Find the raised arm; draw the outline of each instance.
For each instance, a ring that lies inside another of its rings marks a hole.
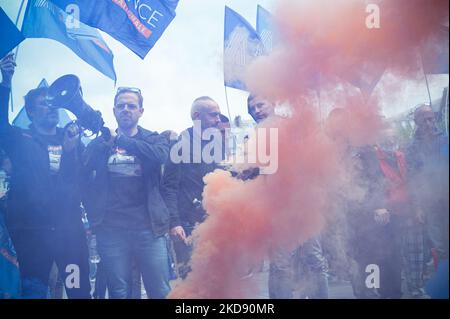
[[[7,132],[11,127],[10,123],[9,125],[8,112],[9,98],[11,90],[11,82],[14,71],[16,65],[14,61],[14,55],[11,53],[6,56],[0,60],[0,68],[2,75],[2,81],[0,84],[0,131],[1,135],[5,136]]]

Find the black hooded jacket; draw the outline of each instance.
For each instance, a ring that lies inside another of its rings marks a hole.
[[[82,146],[70,152],[62,152],[59,171],[56,175],[51,173],[48,145],[46,138],[40,134],[31,126],[29,130],[24,130],[10,125],[8,118],[8,106],[10,89],[0,85],[0,146],[11,160],[13,168],[10,183],[10,188],[7,205],[7,222],[9,230],[22,229],[52,229],[56,227],[71,227],[75,224],[81,225],[81,214],[80,205],[81,201],[80,188],[81,158]],[[57,128],[57,134],[51,138],[62,146],[64,133],[63,129]]]

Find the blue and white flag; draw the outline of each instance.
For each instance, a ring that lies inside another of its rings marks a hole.
[[[27,38],[47,38],[55,40],[63,44],[69,48],[86,62],[111,79],[116,81],[116,76],[113,63],[113,54],[101,36],[99,31],[82,23],[49,1],[45,0],[29,0],[26,11],[22,28],[23,35]]]
[[[264,48],[260,38],[254,28],[241,16],[230,8],[225,7],[224,40],[224,82],[226,86],[242,90],[246,90],[246,86],[244,80],[246,71],[248,66],[255,58],[264,54]]]
[[[180,0],[73,0],[50,0],[64,10],[72,10],[78,15],[81,22],[104,31],[123,44],[143,59],[160,38],[166,29],[175,17],[175,10]]]

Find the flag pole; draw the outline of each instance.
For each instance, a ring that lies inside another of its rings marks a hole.
[[[19,8],[18,14],[15,21],[15,25],[17,26],[19,21],[20,15],[22,11],[25,0],[22,0]]]
[[[428,79],[424,66],[424,64],[422,52],[421,53],[419,49],[419,51],[421,62],[422,70],[424,75],[426,86],[428,94],[430,106],[432,107],[432,102],[430,90],[429,85]]]
[[[22,12],[25,0],[22,0],[19,8],[15,23],[16,28],[18,25],[19,19]],[[11,111],[12,112],[14,112],[14,104],[13,95],[13,91],[12,86],[10,92]],[[17,61],[17,57],[20,44],[18,45],[17,45],[14,56],[14,60]]]
[[[227,87],[228,86],[224,85],[225,92],[225,96],[226,100],[227,110],[230,122],[230,124],[232,120],[231,115],[229,104],[228,97]]]
[[[22,0],[19,8],[17,16],[15,21],[15,25],[18,29],[18,24],[23,8],[25,0]],[[17,60],[18,53],[20,45],[20,44],[16,47],[15,54],[15,60]]]

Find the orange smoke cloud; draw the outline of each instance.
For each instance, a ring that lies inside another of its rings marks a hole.
[[[281,44],[277,51],[270,56],[259,59],[249,68],[246,80],[248,86],[253,92],[268,95],[274,100],[281,100],[302,95],[309,89],[317,89],[336,82],[336,76],[346,81],[371,82],[372,78],[377,79],[386,68],[393,72],[409,75],[416,72],[421,66],[418,48],[434,44],[429,42],[430,36],[439,32],[443,23],[448,23],[448,0],[386,0],[382,1],[338,0],[319,0],[315,1],[295,0],[280,0],[275,13],[275,20],[278,27],[277,33]],[[366,10],[368,3],[377,4],[380,15],[379,28],[367,28],[366,21],[370,14]],[[433,59],[433,55],[426,58]]]
[[[269,56],[258,59],[248,68],[246,82],[251,91],[275,101],[289,102],[294,111],[290,119],[270,118],[257,127],[277,127],[279,137],[278,173],[246,181],[237,180],[226,171],[217,171],[205,177],[204,206],[209,215],[205,222],[197,227],[193,233],[194,247],[192,258],[192,273],[171,292],[170,298],[243,298],[252,296],[251,281],[242,279],[250,267],[268,256],[273,248],[279,246],[294,248],[322,230],[335,192],[339,189],[349,187],[347,165],[342,156],[342,147],[336,139],[337,134],[354,146],[374,144],[382,123],[377,104],[377,98],[344,92],[333,98],[334,106],[346,110],[345,115],[324,128],[318,116],[317,103],[311,96],[319,89],[333,88],[357,76],[373,74],[363,74],[368,70],[379,77],[385,68],[405,73],[417,67],[417,59],[411,51],[422,43],[442,18],[446,1],[411,0],[379,1],[381,17],[381,29],[368,29],[365,24],[366,16],[366,2],[354,0],[320,0],[314,1],[280,0],[275,18],[282,45]]]
[[[332,158],[337,153],[327,137],[318,128],[314,112],[302,114],[302,126],[298,127],[299,119],[295,118],[289,120],[273,118],[264,123],[264,127],[279,127],[279,169],[275,175],[260,176],[254,180],[243,181],[233,178],[230,173],[219,170],[205,177],[204,206],[209,214],[207,220],[196,228],[193,235],[195,247],[192,257],[192,271],[184,282],[175,288],[171,295],[172,298],[241,298],[250,297],[255,288],[251,289],[251,281],[240,279],[248,272],[249,268],[267,257],[273,247],[282,245],[293,249],[319,231],[324,225],[324,216],[322,212],[326,209],[328,201],[327,186],[332,187],[337,184],[340,168],[338,161]]]

